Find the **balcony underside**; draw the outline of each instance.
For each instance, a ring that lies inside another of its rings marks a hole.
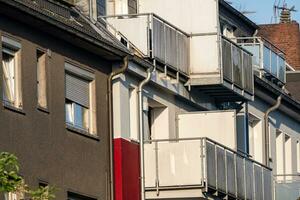
[[[239,101],[252,100],[253,99],[253,95],[245,90],[244,90],[232,83],[226,80],[221,81],[219,77],[217,78],[213,77],[215,78],[194,78],[190,81],[190,85],[191,85],[193,89],[200,93],[203,93],[215,99],[216,101],[220,103],[225,102],[234,102]]]
[[[189,189],[179,189],[175,190],[175,189],[164,190],[160,190],[159,192],[159,196],[156,194],[158,194],[156,190],[157,189],[148,189],[150,188],[146,189],[146,199],[149,200],[155,200],[159,199],[168,200],[191,200],[196,200],[205,199],[201,188]]]
[[[155,200],[159,199],[164,200],[202,200],[209,199],[209,197],[212,199],[218,198],[223,199],[235,199],[235,197],[233,196],[227,195],[221,192],[216,191],[215,189],[210,188],[209,187],[207,192],[206,189],[204,186],[195,186],[193,187],[185,187],[174,189],[176,188],[167,188],[161,189],[161,187],[158,193],[156,189],[157,188],[146,188],[146,199],[149,200]]]

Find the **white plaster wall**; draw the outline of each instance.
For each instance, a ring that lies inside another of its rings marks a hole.
[[[107,15],[113,15],[124,14],[128,14],[128,0],[107,0]]]
[[[297,156],[297,141],[300,141],[300,123],[294,120],[287,115],[277,110],[271,113],[269,121],[270,131],[270,156],[272,160],[271,165],[274,174],[281,173],[283,172],[282,169],[276,169],[276,148],[279,144],[276,145],[276,133],[279,131],[291,137],[291,149],[288,149],[287,156],[289,153],[291,157],[286,159],[283,158],[283,161],[289,159],[291,160],[292,166],[287,166],[286,169],[292,169],[288,172],[295,174],[297,173],[297,162],[300,158],[300,155]],[[264,113],[271,105],[266,104],[266,103],[257,97],[256,97],[254,102],[249,102],[249,112],[257,116],[262,120],[264,116]],[[284,138],[282,138],[281,145],[284,141]],[[279,153],[282,154],[282,152]]]
[[[191,33],[208,33],[217,32],[218,12],[218,1],[214,0],[152,0],[139,0],[139,9],[140,13],[155,13],[186,32]]]
[[[137,122],[138,102],[137,90],[138,84],[141,81],[129,74],[125,74],[127,75],[122,75],[118,78],[114,80],[113,86],[113,90],[114,98],[113,96],[114,116],[114,138],[123,138],[129,140],[138,140],[138,126]],[[151,98],[160,104],[168,108],[156,119],[156,125],[153,130],[154,136],[155,137],[151,139],[160,139],[175,138],[177,134],[176,129],[177,124],[176,119],[177,114],[186,112],[191,111],[198,111],[191,103],[184,102],[175,97],[175,95],[164,90],[152,84],[148,84],[144,89],[144,110],[147,110],[147,98]]]
[[[179,138],[192,138],[207,137],[211,139],[232,149],[237,150],[236,126],[236,113],[232,109],[227,111],[221,111],[197,112],[187,113],[179,115]]]
[[[126,76],[122,75],[118,78],[119,79],[113,81],[113,113],[114,133],[114,138],[121,138],[121,137],[125,138],[129,138],[130,134],[130,125],[129,121],[123,119],[128,119],[130,118],[130,114],[129,97],[129,84],[124,81]]]
[[[190,38],[190,74],[195,75],[203,73],[220,73],[219,62],[219,47],[218,43],[219,43],[217,34],[213,35],[198,36]]]

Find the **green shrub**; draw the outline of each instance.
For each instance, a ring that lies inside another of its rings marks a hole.
[[[30,199],[35,200],[50,200],[55,198],[54,192],[54,188],[50,186],[43,187],[39,187],[39,188],[35,190],[31,190],[26,184],[24,179],[19,175],[19,165],[17,157],[14,155],[6,152],[2,152],[1,154],[0,152],[0,193],[5,193],[14,192],[23,194],[30,197]]]

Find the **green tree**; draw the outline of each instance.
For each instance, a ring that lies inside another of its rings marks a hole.
[[[30,199],[35,200],[50,200],[55,198],[54,192],[54,188],[49,186],[44,187],[40,187],[37,189],[33,190],[29,188],[26,184],[24,179],[19,175],[19,165],[17,157],[14,155],[6,152],[2,152],[1,154],[0,152],[0,193],[7,193],[12,192],[21,193],[25,195],[30,197]]]

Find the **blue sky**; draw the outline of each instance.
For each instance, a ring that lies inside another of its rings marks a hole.
[[[262,24],[271,23],[272,18],[273,14],[273,6],[275,1],[277,2],[276,4],[280,1],[280,5],[282,6],[284,0],[228,0],[228,1],[232,2],[232,5],[239,10],[244,11],[255,11],[256,13],[249,14],[245,15],[255,22],[259,24]],[[298,12],[293,12],[292,15],[292,19],[298,21],[300,24],[300,0],[285,0],[286,4],[287,3],[288,7],[295,6],[296,10],[298,10]],[[273,22],[274,24],[274,19]]]

